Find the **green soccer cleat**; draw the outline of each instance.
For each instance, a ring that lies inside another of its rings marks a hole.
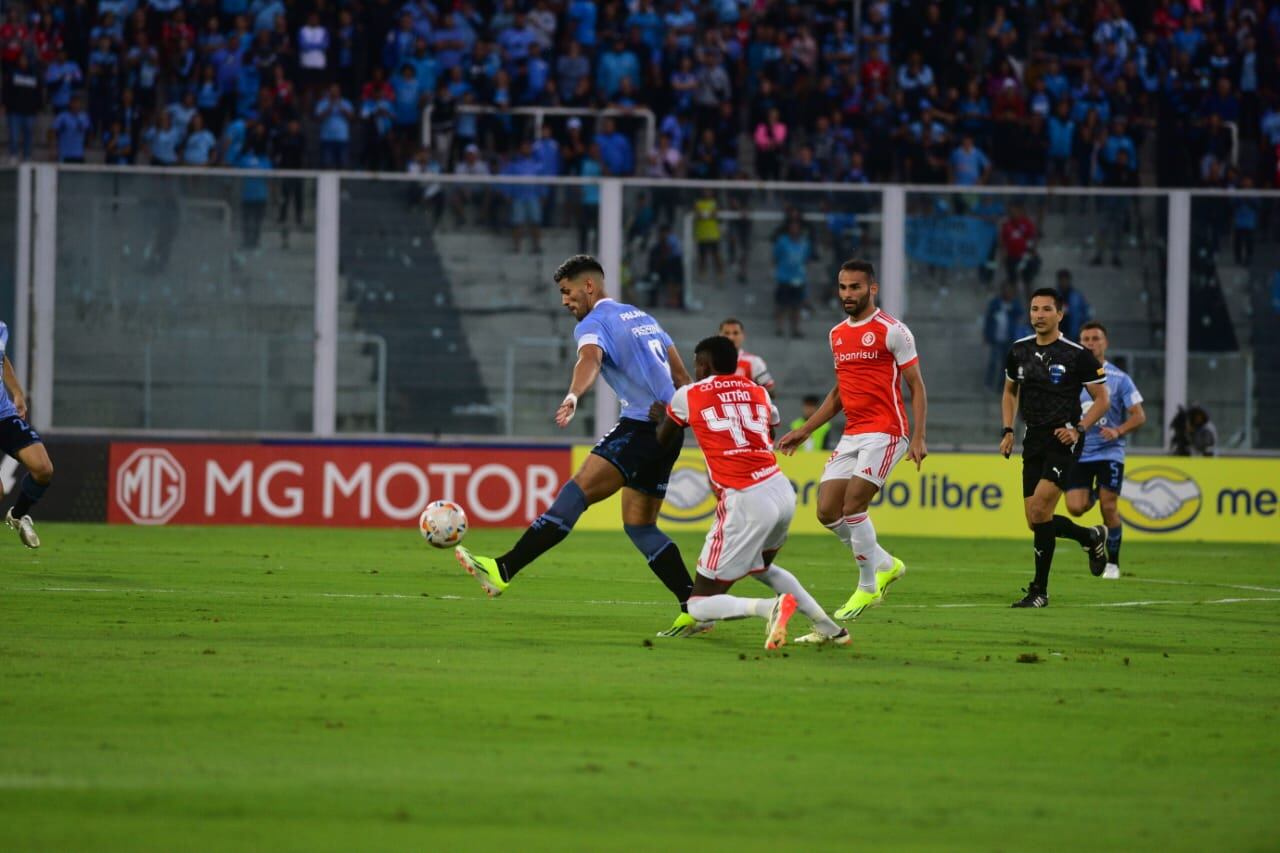
[[[882,599],[882,594],[878,592],[872,593],[858,588],[842,607],[835,611],[833,618],[838,621],[851,621],[857,619],[863,611],[870,607],[878,605]]]
[[[455,548],[455,555],[459,564],[478,581],[489,597],[495,598],[501,595],[509,586],[509,582],[502,579],[496,559],[472,554],[469,550],[460,545]]]
[[[876,572],[876,578],[877,592],[882,602],[887,595],[889,586],[905,575],[906,571],[904,562],[894,556],[892,566],[888,570]]]
[[[664,638],[686,638],[710,631],[715,625],[715,621],[700,622],[687,613],[681,612],[669,628],[656,634],[656,636]]]

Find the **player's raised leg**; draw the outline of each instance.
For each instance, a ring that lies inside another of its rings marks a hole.
[[[753,576],[777,593],[790,595],[795,599],[798,610],[809,618],[813,624],[813,631],[796,639],[795,643],[819,645],[830,643],[843,646],[851,644],[851,637],[848,631],[834,622],[817,601],[791,572],[773,562],[775,551],[765,553],[764,560],[767,567],[765,571]]]
[[[45,446],[37,437],[36,441],[16,451],[12,454],[28,470],[20,484],[17,498],[6,514],[5,521],[9,528],[16,531],[23,544],[33,549],[40,547],[40,540],[34,528],[31,510],[44,494],[51,483],[53,475],[53,466]],[[26,430],[31,436],[36,434],[27,426]]]
[[[549,508],[530,525],[509,551],[496,558],[479,555],[460,545],[455,550],[459,563],[475,577],[491,598],[503,594],[517,573],[567,537],[587,507],[610,496],[623,487],[623,477],[617,468],[598,456],[589,455],[573,478],[566,482]]]

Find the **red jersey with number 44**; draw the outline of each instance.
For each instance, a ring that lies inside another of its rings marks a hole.
[[[878,310],[861,322],[843,321],[831,330],[829,338],[842,405],[846,418],[845,434],[882,433],[903,438],[909,434],[908,421],[901,388],[901,372],[918,361],[914,340],[907,327],[883,311]]]
[[[716,488],[746,489],[778,473],[779,469],[773,452],[770,427],[779,423],[779,414],[765,389],[750,379],[735,375],[714,375],[677,389],[667,407],[667,414],[678,426],[691,426],[707,461],[711,481]]]

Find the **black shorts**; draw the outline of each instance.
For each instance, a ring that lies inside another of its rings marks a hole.
[[[1077,462],[1067,489],[1087,489],[1095,495],[1100,488],[1118,495],[1121,491],[1124,474],[1124,463],[1110,460],[1095,460],[1084,462]]]
[[[1083,440],[1078,438],[1074,445],[1066,446],[1053,435],[1053,428],[1027,428],[1023,440],[1023,498],[1032,496],[1040,479],[1049,480],[1064,491],[1069,487],[1076,463],[1083,451]]]
[[[775,304],[780,307],[792,307],[804,305],[807,297],[807,286],[794,286],[783,284],[778,284],[775,289]]]
[[[649,421],[622,418],[597,444],[590,452],[612,463],[623,475],[626,486],[655,497],[664,497],[671,471],[680,453],[683,442],[683,430],[680,441],[671,448],[663,448],[656,439],[656,425]]]
[[[7,418],[0,419],[0,451],[16,458],[16,453],[29,446],[42,442],[41,436],[25,420],[15,415]]]

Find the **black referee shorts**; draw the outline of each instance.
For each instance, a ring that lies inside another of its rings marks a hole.
[[[680,441],[670,448],[664,448],[657,440],[655,423],[623,417],[597,444],[590,452],[612,463],[623,475],[626,486],[651,496],[665,497],[670,474],[682,448],[684,430],[680,431]]]
[[[1079,437],[1074,445],[1065,445],[1054,436],[1054,427],[1028,427],[1023,438],[1023,493],[1025,498],[1033,495],[1040,480],[1049,480],[1064,492],[1071,485],[1074,468],[1083,451],[1084,439]]]

